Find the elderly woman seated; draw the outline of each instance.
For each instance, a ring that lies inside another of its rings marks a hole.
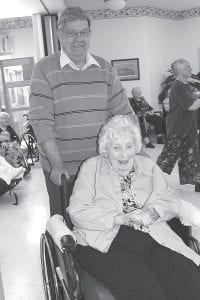
[[[187,214],[188,210],[187,205],[183,200],[176,199],[173,192],[169,187],[161,170],[151,159],[138,155],[142,145],[139,125],[134,115],[123,116],[119,115],[110,119],[103,127],[99,135],[98,143],[99,149],[99,155],[88,159],[83,164],[77,177],[67,210],[74,225],[74,233],[78,242],[76,250],[76,256],[81,266],[105,284],[111,291],[117,300],[148,300],[200,300],[200,273],[199,268],[200,256],[187,246],[183,242],[169,227],[166,221],[177,215],[190,223]],[[197,208],[197,214],[196,225],[200,226],[200,213]],[[194,208],[190,203],[188,207]]]
[[[18,135],[10,125],[9,118],[9,114],[6,112],[0,112],[0,155],[5,158],[7,162],[11,164],[14,167],[21,167],[19,166],[27,167],[26,164],[25,159],[19,145],[20,140]]]

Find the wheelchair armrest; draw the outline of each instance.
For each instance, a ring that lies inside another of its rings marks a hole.
[[[74,251],[76,246],[76,241],[73,236],[68,234],[69,235],[66,235],[62,236],[61,241],[60,239],[62,249],[64,250],[67,249],[71,249],[69,250]]]
[[[200,228],[200,209],[199,209],[191,203],[181,199],[179,199],[180,206],[179,215],[180,220],[183,225],[190,226],[195,226],[199,228]]]
[[[73,233],[66,225],[62,216],[60,215],[55,215],[51,217],[50,217],[47,222],[46,225],[46,229],[51,236],[55,243],[62,252],[66,249],[74,250],[74,249],[76,245],[76,238]]]

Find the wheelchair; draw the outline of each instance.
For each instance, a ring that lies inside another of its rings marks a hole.
[[[56,215],[50,218],[47,222],[46,232],[41,235],[40,244],[40,252],[42,275],[46,300],[116,300],[116,299],[107,288],[98,280],[81,267],[78,263],[75,256],[76,240],[71,230],[73,226],[65,209],[69,203],[65,203],[69,199],[64,196],[67,194],[67,184],[66,177],[62,174],[62,183],[61,187],[63,212],[62,216]],[[199,242],[194,238],[190,236],[190,230],[182,224],[177,222],[173,222],[174,229],[180,232],[181,231],[186,237],[186,241],[191,247],[195,251],[200,254]],[[58,245],[57,241],[60,241],[60,248]],[[59,222],[57,223],[58,218],[59,218]]]
[[[28,130],[24,133],[23,133],[20,139],[20,147],[22,150],[24,156],[28,164],[35,165],[33,164],[39,160],[39,151],[37,146],[37,142],[35,137],[32,133],[32,131]]]
[[[21,179],[14,179],[10,181],[12,182],[8,185],[5,181],[0,178],[0,197],[6,193],[9,192],[10,198],[12,194],[13,194],[15,201],[13,204],[13,205],[17,205],[18,203],[18,196],[16,192],[14,190],[15,186],[23,179],[19,178]]]

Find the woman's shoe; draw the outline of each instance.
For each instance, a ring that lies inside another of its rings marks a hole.
[[[146,144],[146,148],[155,148],[155,146],[150,142]]]

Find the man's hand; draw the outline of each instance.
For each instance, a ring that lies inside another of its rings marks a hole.
[[[54,139],[43,142],[41,145],[42,149],[46,155],[50,163],[51,167],[50,178],[53,183],[57,185],[61,185],[61,175],[64,174],[65,174],[68,181],[70,177],[68,172],[64,165],[63,161],[61,156],[55,139]]]
[[[54,165],[51,170],[50,177],[51,181],[55,184],[57,185],[61,185],[61,175],[64,174],[65,174],[65,175],[68,181],[70,177],[68,172],[66,168],[65,169],[64,165]]]

